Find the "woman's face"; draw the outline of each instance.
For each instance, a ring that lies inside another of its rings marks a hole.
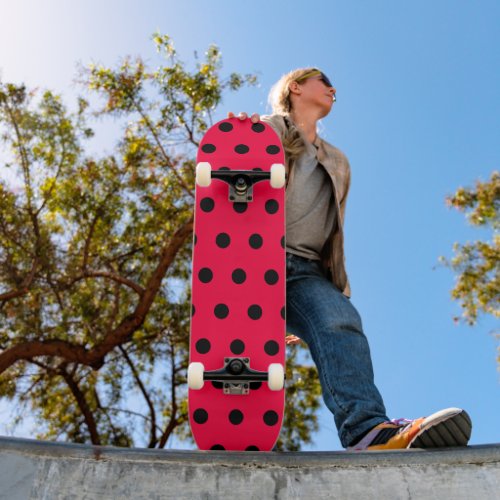
[[[322,111],[322,116],[326,116],[330,111],[335,100],[336,89],[332,86],[328,85],[321,74],[312,76],[303,81],[298,84],[300,88],[300,98],[304,105],[312,105],[321,109]]]

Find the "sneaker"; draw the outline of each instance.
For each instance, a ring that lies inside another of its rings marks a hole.
[[[435,448],[439,447],[466,446],[470,438],[472,426],[471,420],[466,411],[458,408],[449,408],[435,413],[429,416],[413,420],[405,419],[399,419],[381,423],[368,432],[356,445],[347,448],[348,451],[401,449],[406,448]]]

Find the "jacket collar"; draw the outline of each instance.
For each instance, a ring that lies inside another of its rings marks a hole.
[[[317,158],[320,163],[324,166],[331,176],[335,175],[336,164],[334,155],[328,153],[326,149],[325,142],[318,136],[315,140],[313,144],[317,149]]]
[[[322,164],[331,176],[333,177],[335,176],[336,164],[334,155],[328,153],[326,147],[325,142],[318,134],[313,143],[317,151],[317,156],[318,162]],[[284,121],[286,127],[288,127],[287,120],[293,121],[289,116],[283,116]],[[302,135],[303,140],[307,140],[302,134],[302,132],[298,129],[300,134]]]

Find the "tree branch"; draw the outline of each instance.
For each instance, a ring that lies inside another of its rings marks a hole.
[[[58,178],[62,169],[63,163],[65,159],[66,154],[66,150],[64,146],[63,146],[61,154],[61,159],[59,165],[58,165],[56,174],[47,193],[44,197],[44,200],[40,206],[36,211],[35,215],[38,216],[42,212],[51,196],[56,184]]]
[[[161,142],[155,129],[152,125],[148,117],[144,112],[140,104],[133,97],[129,92],[129,97],[131,97],[134,104],[140,115],[143,119],[146,124],[147,129],[150,131],[157,146],[168,167],[173,171],[177,179],[180,184],[189,195],[194,199],[194,194],[190,188],[186,184],[175,168],[171,161],[169,156],[166,152]]]
[[[36,255],[39,256],[40,246],[40,230],[37,215],[37,213],[33,211],[32,200],[33,195],[32,188],[29,159],[24,144],[24,139],[18,124],[14,115],[14,112],[5,100],[5,106],[8,115],[14,128],[18,143],[19,154],[21,159],[21,166],[24,176],[27,201],[27,209],[32,222],[35,235],[36,245]]]
[[[144,288],[139,285],[133,281],[129,279],[108,271],[87,270],[78,278],[83,279],[89,277],[100,277],[107,278],[117,283],[125,285],[133,290],[141,297],[142,297],[145,292]],[[76,278],[75,281],[79,281]]]
[[[149,280],[146,288],[132,314],[124,318],[116,328],[107,333],[102,341],[90,350],[82,346],[59,340],[41,340],[22,342],[0,353],[0,375],[18,360],[29,360],[37,356],[60,356],[68,362],[75,362],[89,366],[96,370],[102,367],[106,355],[116,347],[130,340],[131,336],[143,323],[159,290],[163,278],[178,252],[188,237],[192,234],[193,226],[193,216],[173,235],[169,242],[163,247],[158,265]]]
[[[168,423],[160,439],[159,448],[163,449],[165,446],[170,436],[174,430],[179,424],[177,417],[178,407],[177,403],[176,386],[175,352],[175,348],[174,344],[171,344],[172,347],[170,351],[171,373],[171,399],[172,409],[170,418]]]
[[[151,425],[150,434],[150,441],[148,445],[149,448],[154,448],[157,442],[156,433],[156,414],[154,406],[147,392],[145,387],[140,378],[140,376],[135,367],[127,352],[124,347],[120,345],[119,348],[123,355],[143,396],[149,408],[150,413],[151,417],[150,421]]]
[[[96,211],[95,215],[91,223],[90,227],[89,232],[85,241],[84,252],[83,258],[82,269],[85,271],[87,267],[89,250],[92,237],[98,220],[101,214],[101,206]]]
[[[85,396],[78,386],[78,385],[71,375],[67,372],[64,366],[60,366],[57,373],[62,376],[72,393],[84,418],[91,437],[91,441],[93,445],[99,445],[101,444],[96,422],[93,414],[85,398]]]
[[[3,218],[0,218],[0,224],[1,232],[4,234],[5,238],[18,247],[24,252],[28,255],[34,255],[29,251],[30,250],[17,241],[14,237],[10,235]]]
[[[14,298],[24,295],[28,292],[31,285],[34,279],[37,270],[39,259],[35,257],[32,264],[32,267],[29,273],[25,278],[19,289],[13,290],[0,294],[0,302],[5,302]]]

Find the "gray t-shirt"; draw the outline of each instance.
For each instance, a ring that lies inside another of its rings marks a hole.
[[[316,155],[316,148],[313,144],[306,142],[306,149],[304,153],[297,161],[294,167],[293,181],[289,183],[286,192],[286,251],[290,253],[314,260],[320,260],[320,255],[322,248],[334,229],[335,213],[335,207],[332,182],[328,174],[322,165],[318,163]]]

